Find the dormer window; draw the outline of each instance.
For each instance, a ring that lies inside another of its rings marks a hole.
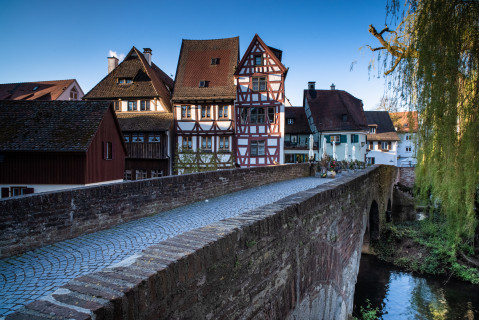
[[[201,88],[208,87],[209,81],[201,80],[199,83],[199,87]]]
[[[218,65],[220,62],[220,58],[212,58],[211,61],[211,65]]]
[[[118,78],[118,84],[129,84],[133,83],[133,82],[132,78]]]
[[[370,126],[369,129],[369,133],[372,134],[376,134],[376,126]]]
[[[287,124],[294,124],[294,118],[288,118],[287,120]]]
[[[343,122],[347,122],[348,120],[348,115],[346,114],[342,114],[342,120]]]
[[[255,55],[254,58],[254,65],[257,66],[262,66],[263,64],[263,59],[262,55]]]

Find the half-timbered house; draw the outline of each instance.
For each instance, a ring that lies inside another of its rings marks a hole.
[[[173,99],[176,152],[175,163],[177,173],[182,173],[233,167],[235,162],[234,157],[234,111],[234,102],[236,95],[236,89],[233,75],[239,59],[239,37],[232,38],[205,40],[183,40],[180,53],[177,69]]]
[[[0,171],[1,198],[32,193],[44,192],[90,185],[122,181],[126,151],[119,125],[111,102],[107,101],[0,101]]]
[[[128,151],[128,155],[126,159],[124,176],[125,180],[137,180],[171,174],[172,166],[171,160],[172,156],[171,142],[173,126],[173,119],[171,103],[171,94],[173,90],[173,80],[152,62],[152,54],[151,49],[145,48],[143,54],[134,46],[119,65],[116,57],[108,57],[108,75],[103,79],[82,98],[86,100],[113,100],[115,111],[122,129]]]
[[[235,103],[236,113],[236,161],[242,167],[254,167],[284,163],[283,147],[284,143],[284,131],[285,91],[284,84],[288,69],[281,63],[282,51],[266,45],[256,33],[238,66],[234,75],[237,86],[237,98]]]

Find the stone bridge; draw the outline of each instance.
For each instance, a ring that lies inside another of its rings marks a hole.
[[[213,197],[253,187],[268,188],[241,195],[239,203],[255,202],[254,195],[263,192],[262,198],[272,198],[265,204],[259,201],[244,211],[233,211],[227,216],[218,216],[219,220],[163,239],[153,237],[154,231],[136,237],[152,240],[146,249],[98,270],[66,282],[51,294],[39,298],[5,317],[9,319],[43,319],[54,318],[89,319],[345,319],[351,312],[363,238],[378,238],[381,223],[386,221],[392,205],[392,190],[397,177],[396,167],[374,166],[362,171],[344,174],[335,179],[299,178],[314,175],[314,170],[307,164],[229,170],[140,181],[29,196],[0,201],[0,255],[0,276],[3,262],[11,266],[32,253],[40,254],[59,241],[107,228],[104,238],[118,245],[109,228],[120,223],[148,216],[143,231],[150,225],[160,229],[164,223],[156,225],[150,216],[155,213],[199,201],[216,203]],[[227,207],[233,196],[224,196],[216,207],[200,208],[195,203],[190,209],[215,212]],[[15,274],[0,278],[0,291],[11,279]],[[181,220],[172,215],[168,219],[173,225]],[[283,189],[289,189],[279,199],[274,196]],[[294,180],[307,187],[302,189],[294,185]],[[133,228],[124,223],[124,229],[124,233]],[[69,270],[68,260],[64,270]],[[33,249],[22,255],[12,256]]]

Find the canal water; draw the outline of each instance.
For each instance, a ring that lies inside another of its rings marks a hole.
[[[362,254],[358,278],[355,290],[353,315],[360,319],[360,306],[366,306],[368,299],[373,308],[379,308],[379,319],[479,319],[479,286],[470,284],[452,279],[419,275],[403,271],[388,263],[383,262],[371,255]]]

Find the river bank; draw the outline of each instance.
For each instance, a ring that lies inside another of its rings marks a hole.
[[[407,221],[397,224],[388,223],[382,228],[380,240],[373,244],[373,251],[379,259],[389,262],[408,271],[432,275],[439,275],[451,278],[451,277],[478,285],[479,283],[479,270],[469,265],[465,260],[458,258],[457,251],[462,250],[467,252],[468,248],[466,245],[456,249],[448,243],[445,227],[445,223],[439,215],[437,216],[419,221]]]

